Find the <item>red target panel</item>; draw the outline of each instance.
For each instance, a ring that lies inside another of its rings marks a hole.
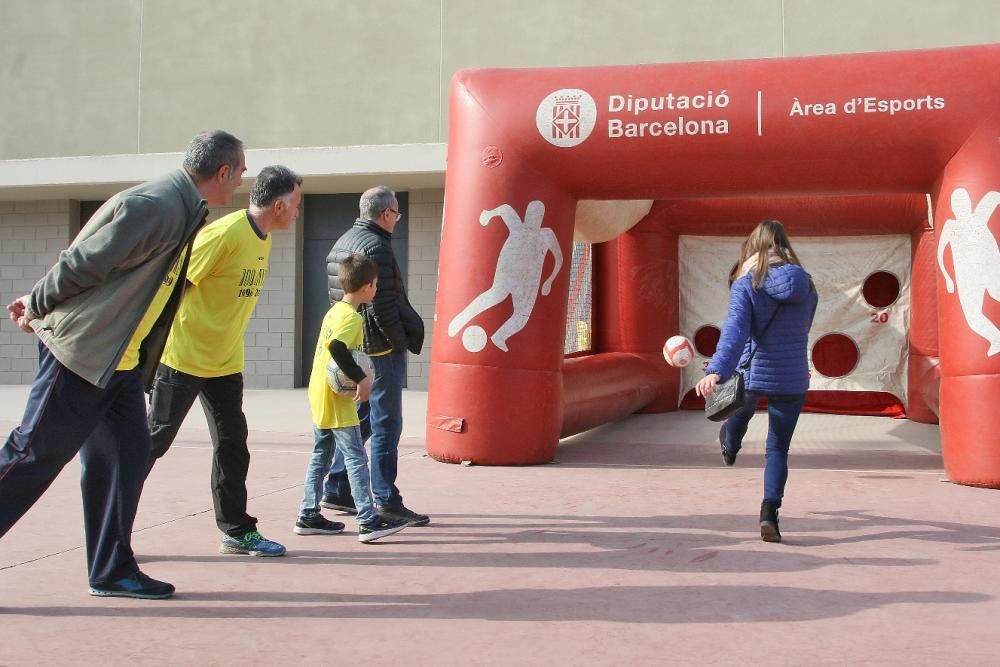
[[[699,328],[694,335],[693,341],[696,351],[701,355],[705,357],[710,357],[715,353],[717,345],[721,336],[721,332],[719,328],[713,325],[707,325]]]
[[[837,333],[831,333],[820,338],[814,345],[811,354],[813,365],[817,371],[828,377],[835,378],[844,377],[854,370],[858,363],[860,356],[860,352],[856,343],[850,337]]]
[[[890,306],[900,297],[900,281],[895,275],[886,271],[876,271],[865,279],[862,290],[863,297],[868,304],[875,308],[884,308]]]

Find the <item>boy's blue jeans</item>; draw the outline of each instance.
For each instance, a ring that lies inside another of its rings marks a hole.
[[[762,397],[766,397],[768,401],[769,426],[766,444],[764,479],[764,500],[776,502],[780,507],[788,474],[788,452],[793,434],[806,397],[806,394],[762,394],[747,391],[745,395],[744,406],[740,411],[729,417],[724,426],[726,437],[727,449],[733,452],[739,451],[750,421],[754,415],[758,400]]]
[[[398,507],[404,503],[396,484],[399,441],[402,433],[402,395],[406,374],[406,351],[370,357],[373,368],[373,383],[369,401],[359,405],[359,415],[363,442],[371,435],[371,488],[379,506]],[[353,485],[338,454],[335,458],[325,490],[327,495],[344,497]]]
[[[315,443],[313,453],[307,471],[304,486],[304,497],[299,513],[303,517],[313,516],[319,513],[319,504],[323,494],[324,481],[329,471],[336,451],[340,453],[343,458],[351,490],[358,513],[357,517],[358,523],[368,525],[377,521],[379,517],[372,500],[370,476],[367,457],[359,426],[341,427],[343,428],[324,429],[314,428]]]

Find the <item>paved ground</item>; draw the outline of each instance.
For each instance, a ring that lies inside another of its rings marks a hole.
[[[784,544],[762,544],[757,530],[764,421],[757,416],[735,469],[721,466],[713,426],[693,412],[637,416],[569,439],[559,447],[556,464],[521,468],[462,467],[437,463],[423,454],[424,393],[409,392],[399,480],[408,506],[432,515],[433,523],[368,546],[357,543],[353,520],[344,535],[301,537],[292,532],[311,440],[303,391],[249,391],[247,401],[252,433],[251,506],[265,534],[288,545],[288,558],[264,559],[220,555],[208,488],[210,447],[203,417],[196,411],[146,487],[133,541],[145,572],[178,585],[173,599],[157,603],[87,596],[76,463],[70,465],[36,506],[0,543],[0,665],[252,665],[368,662],[405,665],[750,664],[832,664],[993,665],[1000,663],[1000,517],[998,492],[949,484],[941,472],[937,428],[898,420],[807,415],[799,425],[782,522]],[[0,428],[5,433],[19,420],[24,388],[0,387]]]

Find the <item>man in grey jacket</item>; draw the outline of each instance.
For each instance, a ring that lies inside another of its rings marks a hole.
[[[162,599],[173,595],[173,585],[150,578],[140,571],[130,546],[131,532],[145,475],[150,446],[143,389],[151,379],[182,292],[190,242],[207,217],[207,206],[227,204],[241,180],[246,165],[242,143],[230,134],[218,130],[197,135],[187,150],[182,169],[114,195],[85,225],[75,240],[30,292],[7,306],[11,319],[25,332],[34,332],[39,338],[39,370],[30,392],[22,423],[11,433],[0,452],[0,534],[1,538],[43,494],[61,470],[79,451],[90,588],[91,595]]]

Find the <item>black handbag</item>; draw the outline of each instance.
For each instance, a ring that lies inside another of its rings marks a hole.
[[[708,420],[715,422],[723,421],[741,409],[745,401],[745,380],[744,376],[745,368],[739,367],[734,373],[729,380],[717,385],[714,393],[705,400],[705,415]]]
[[[757,343],[745,362],[738,367],[730,378],[724,382],[718,384],[711,396],[707,397],[705,403],[705,417],[714,422],[724,421],[743,407],[745,400],[745,375],[759,346],[761,340],[773,321],[780,307],[780,305],[772,315],[767,325],[757,338]]]

